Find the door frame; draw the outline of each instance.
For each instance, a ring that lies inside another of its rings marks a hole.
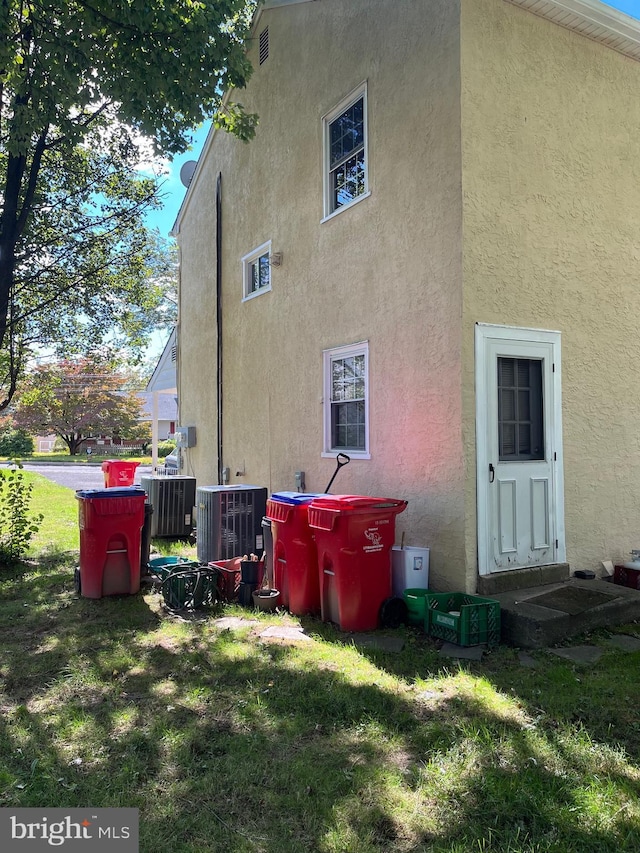
[[[488,408],[488,383],[490,379],[487,363],[488,341],[504,341],[507,348],[505,355],[509,355],[508,346],[511,342],[550,344],[553,354],[553,365],[551,378],[552,396],[549,421],[545,412],[545,433],[547,423],[551,424],[544,449],[552,461],[551,520],[553,525],[552,536],[556,541],[555,552],[555,562],[566,562],[566,548],[564,512],[563,444],[562,437],[561,333],[556,331],[482,323],[476,323],[475,330],[476,484],[477,512],[477,549],[478,569],[479,575],[490,575],[492,561],[491,548],[492,539],[489,529],[490,516],[489,471],[490,462],[486,437],[488,432],[489,413]]]

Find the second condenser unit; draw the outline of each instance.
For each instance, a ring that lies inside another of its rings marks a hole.
[[[261,556],[263,548],[262,520],[266,511],[267,489],[262,487],[246,485],[200,487],[196,491],[196,523],[197,557],[200,562],[205,563],[218,560],[224,560],[252,553]]]
[[[180,475],[170,477],[162,476],[141,477],[141,484],[153,509],[150,520],[150,537],[188,537],[192,532],[194,524],[193,516],[196,497],[196,478]]]

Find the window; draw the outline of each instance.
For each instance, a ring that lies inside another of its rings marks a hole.
[[[356,344],[324,351],[324,453],[328,455],[343,451],[352,456],[369,459],[368,398],[368,342]]]
[[[500,461],[519,461],[540,460],[545,458],[543,420],[542,361],[533,359],[498,357],[498,411],[499,455]]]
[[[243,276],[243,300],[252,298],[271,289],[271,266],[270,262],[271,248],[271,242],[269,241],[242,258]]]
[[[324,216],[328,217],[369,195],[367,160],[367,97],[366,84],[364,84],[323,119],[325,158],[325,183]]]

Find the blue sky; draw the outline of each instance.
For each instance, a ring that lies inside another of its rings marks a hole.
[[[165,197],[162,209],[149,214],[146,221],[148,226],[152,228],[158,228],[162,236],[166,238],[174,224],[186,191],[180,180],[180,169],[185,162],[198,159],[206,138],[211,123],[208,123],[195,132],[193,144],[189,150],[168,163],[163,163],[163,172],[168,172],[162,179],[162,193]]]
[[[634,17],[640,19],[640,0],[607,0],[606,4]]]

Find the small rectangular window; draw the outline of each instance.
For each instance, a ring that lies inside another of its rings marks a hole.
[[[243,301],[271,290],[271,242],[269,241],[242,258],[243,286]]]
[[[368,342],[336,348],[324,351],[324,383],[325,387],[324,402],[324,452],[330,454],[341,451],[363,458],[369,458],[368,387]]]
[[[366,86],[364,84],[323,119],[325,155],[324,194],[324,215],[327,217],[368,195],[367,138],[367,97]]]

